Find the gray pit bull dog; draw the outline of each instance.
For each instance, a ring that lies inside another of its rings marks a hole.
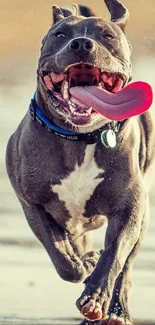
[[[67,281],[76,282],[85,281],[85,288],[77,302],[77,306],[80,311],[90,323],[114,325],[133,324],[128,309],[128,300],[131,283],[131,269],[133,260],[139,249],[148,221],[148,194],[155,152],[155,139],[153,123],[149,112],[135,117],[113,122],[113,117],[111,112],[111,119],[103,116],[84,104],[76,95],[76,91],[91,87],[104,89],[112,97],[131,81],[131,47],[124,33],[125,27],[128,17],[128,10],[118,0],[104,0],[111,14],[111,23],[95,16],[92,11],[85,7],[79,6],[82,15],[78,15],[78,7],[74,5],[67,8],[53,7],[53,25],[43,40],[37,73],[37,90],[28,112],[9,141],[7,149],[6,161],[8,174],[13,187],[19,199],[30,227],[46,249],[60,277]],[[91,245],[90,231],[101,227],[106,219],[107,226],[104,249],[98,252],[93,251]]]

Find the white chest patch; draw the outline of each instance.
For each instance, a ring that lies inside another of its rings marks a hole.
[[[73,170],[66,179],[62,180],[62,184],[52,186],[53,192],[57,193],[60,200],[65,202],[66,207],[70,214],[73,218],[82,216],[85,210],[86,201],[89,200],[94,191],[96,187],[104,178],[98,178],[99,173],[104,173],[103,169],[99,168],[95,162],[94,157],[95,145],[88,145],[85,154],[84,161],[81,166],[76,163],[74,172]]]

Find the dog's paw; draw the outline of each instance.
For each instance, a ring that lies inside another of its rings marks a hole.
[[[105,306],[103,303],[101,306],[101,303],[97,301],[90,296],[85,295],[85,296],[82,297],[78,299],[76,303],[77,307],[86,319],[93,321],[100,320],[106,317],[106,313]]]
[[[99,320],[102,318],[102,312],[101,305],[93,299],[88,299],[90,298],[85,296],[81,301],[77,301],[77,306],[80,310],[82,314],[83,314],[85,318],[92,321]]]

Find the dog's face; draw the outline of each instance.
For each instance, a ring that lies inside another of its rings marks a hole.
[[[103,88],[111,93],[117,92],[129,82],[131,75],[130,46],[122,30],[116,23],[110,22],[109,23],[100,18],[94,17],[86,18],[82,16],[74,15],[71,10],[69,17],[65,17],[64,11],[54,6],[54,23],[45,37],[44,37],[38,69],[38,76],[39,89],[50,111],[54,117],[68,124],[69,128],[75,131],[84,132],[92,131],[104,125],[108,121],[103,116],[97,113],[90,107],[88,107],[74,97],[70,95],[70,88],[76,86],[95,85]]]

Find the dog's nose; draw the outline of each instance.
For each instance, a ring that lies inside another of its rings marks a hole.
[[[85,54],[90,52],[93,47],[93,41],[89,40],[91,39],[85,38],[75,38],[77,39],[73,39],[70,44],[70,49],[79,54]]]

